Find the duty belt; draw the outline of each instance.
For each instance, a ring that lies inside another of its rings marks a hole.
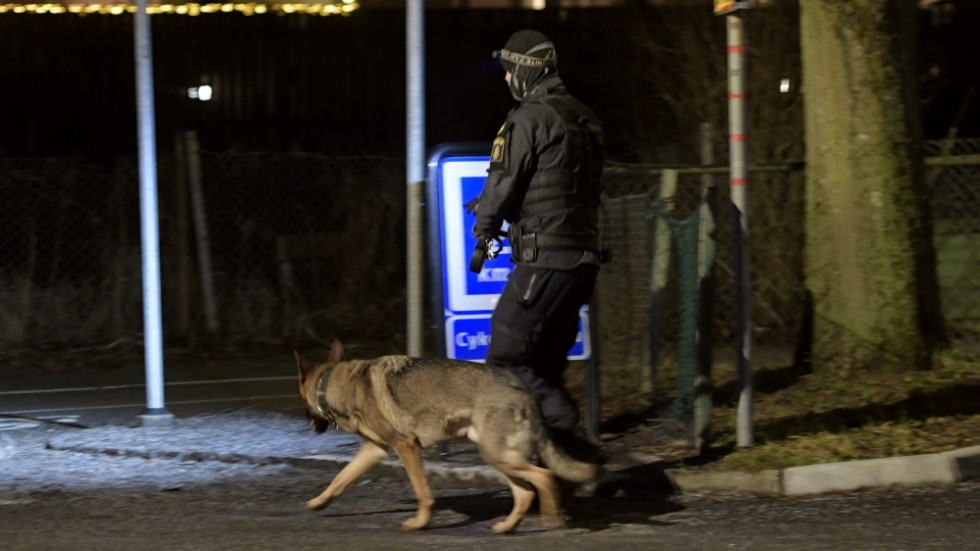
[[[580,238],[576,238],[560,236],[553,236],[533,233],[523,235],[524,241],[531,239],[539,249],[571,249],[595,251],[599,250],[598,238],[593,238],[586,240]]]
[[[512,250],[512,256],[519,261],[532,262],[537,259],[538,250],[561,250],[559,249],[599,252],[599,242],[597,237],[582,238],[548,235],[536,233],[520,233],[515,226],[511,226],[510,239]]]

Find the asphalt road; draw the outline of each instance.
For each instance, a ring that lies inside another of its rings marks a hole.
[[[88,426],[111,424],[134,424],[146,409],[147,401],[144,371],[138,366],[131,369],[90,370],[62,373],[37,373],[17,378],[0,381],[0,429],[15,427],[27,422],[16,417],[27,417],[78,423]],[[164,386],[165,407],[173,414],[186,417],[229,410],[285,411],[300,408],[293,365],[286,359],[278,363],[219,361],[209,363],[205,372],[199,365],[176,364],[165,369]]]
[[[744,495],[673,495],[661,488],[607,497],[573,498],[566,504],[570,529],[544,532],[534,513],[511,536],[493,536],[489,527],[508,512],[511,502],[508,492],[431,480],[437,505],[428,531],[407,533],[399,527],[414,511],[414,497],[406,480],[381,476],[364,479],[325,511],[307,512],[302,503],[319,493],[336,473],[336,466],[308,467],[285,464],[231,463],[85,453],[48,447],[50,439],[79,429],[24,419],[34,417],[84,424],[133,424],[145,401],[141,372],[109,371],[80,374],[45,374],[0,382],[0,442],[0,548],[6,550],[243,550],[508,549],[517,551],[618,549],[792,550],[968,550],[980,543],[980,483],[867,491],[803,498],[767,498]],[[289,364],[245,369],[233,364],[212,366],[207,373],[171,369],[166,392],[168,407],[181,417],[232,410],[261,411],[296,411],[298,400]],[[232,436],[248,445],[248,433]],[[301,418],[294,430],[304,430]]]
[[[507,549],[516,551],[617,549],[794,550],[974,550],[980,537],[980,484],[870,491],[799,499],[754,497],[742,495],[699,496],[647,495],[641,497],[573,498],[566,507],[571,528],[544,532],[533,511],[514,535],[496,536],[489,527],[507,513],[511,500],[505,491],[448,486],[435,479],[432,483],[437,505],[428,531],[405,533],[399,527],[414,511],[414,500],[407,481],[379,476],[356,485],[324,512],[307,512],[302,504],[322,489],[336,471],[281,465],[255,465],[116,457],[43,449],[43,429],[23,429],[2,434],[16,448],[12,457],[0,461],[6,475],[0,482],[0,527],[4,550],[237,550]]]

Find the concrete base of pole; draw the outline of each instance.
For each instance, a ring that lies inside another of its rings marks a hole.
[[[149,409],[139,416],[141,425],[143,427],[157,427],[170,425],[174,419],[174,415],[162,407],[158,409]]]

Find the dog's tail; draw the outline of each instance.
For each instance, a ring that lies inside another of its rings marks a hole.
[[[593,444],[570,433],[552,429],[542,433],[538,443],[538,451],[541,459],[558,477],[572,482],[581,483],[596,480],[600,472],[600,466],[603,461],[601,451]]]

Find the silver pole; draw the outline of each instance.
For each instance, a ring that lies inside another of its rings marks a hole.
[[[137,11],[134,17],[135,64],[136,69],[141,221],[144,332],[147,409],[141,418],[143,425],[166,424],[173,417],[164,407],[159,250],[159,240],[157,204],[156,154],[152,62],[151,33],[148,15],[146,11],[147,0],[137,0]]]
[[[406,335],[407,353],[411,356],[421,356],[423,347],[422,270],[424,262],[422,217],[425,165],[424,49],[424,0],[408,0],[406,4],[407,106],[407,188],[406,192],[407,278],[406,286],[407,300],[407,328]]]
[[[737,408],[736,446],[740,448],[751,447],[753,443],[752,424],[752,383],[751,356],[750,267],[748,221],[748,183],[746,165],[746,69],[744,21],[740,11],[726,16],[728,47],[730,154],[730,190],[732,203],[735,241],[734,266],[737,281],[736,286],[735,312],[737,337],[736,366],[740,390]]]

